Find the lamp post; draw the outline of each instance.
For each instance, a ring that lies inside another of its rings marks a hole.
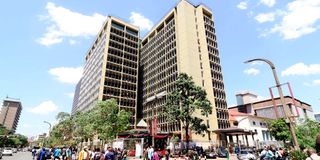
[[[299,149],[299,147],[297,139],[294,128],[294,124],[291,118],[290,111],[288,107],[285,102],[283,95],[283,92],[278,78],[274,64],[270,61],[266,59],[261,58],[257,58],[255,59],[251,59],[244,62],[245,63],[250,63],[256,61],[261,61],[266,63],[271,67],[273,75],[275,80],[276,86],[278,90],[280,98],[280,100],[284,110],[286,119],[289,121],[289,127],[291,135],[295,149]]]
[[[50,136],[51,128],[52,127],[51,123],[50,123],[46,121],[42,121],[45,123],[49,125],[49,131],[48,136]]]

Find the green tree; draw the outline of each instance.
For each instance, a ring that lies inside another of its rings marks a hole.
[[[102,101],[98,101],[95,106],[92,112],[94,121],[93,124],[93,128],[100,139],[105,140],[108,142],[110,142],[115,139],[118,134],[126,130],[130,127],[130,123],[131,113],[124,110],[120,109],[115,99],[108,99],[110,100]]]
[[[69,145],[74,144],[74,139],[73,135],[75,123],[74,124],[73,118],[69,113],[63,112],[59,112],[56,117],[57,121],[58,119],[58,124],[54,125],[50,133],[50,138],[45,140],[46,144],[55,146],[56,145],[60,145],[65,144]]]
[[[285,141],[291,140],[290,132],[289,127],[286,122],[285,119],[275,119],[277,120],[272,120],[270,124],[269,123],[268,128],[270,132],[270,133],[275,139],[279,141],[283,141],[285,144]]]
[[[308,119],[301,124],[296,127],[296,133],[299,144],[301,149],[308,148],[312,148],[316,149],[316,141],[317,137],[320,133],[320,122],[315,121]]]
[[[207,116],[212,113],[212,107],[210,101],[206,98],[206,94],[205,90],[200,87],[195,85],[191,77],[184,73],[183,73],[178,76],[176,83],[176,90],[168,95],[165,108],[162,113],[166,118],[169,122],[174,122],[179,121],[182,125],[185,131],[187,150],[189,149],[189,143],[190,139],[189,130],[191,129],[197,134],[202,134],[207,131],[207,126],[203,122],[201,118],[194,116],[195,110],[200,110],[202,116]]]

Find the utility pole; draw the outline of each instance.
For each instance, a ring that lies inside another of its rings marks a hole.
[[[289,127],[291,136],[292,138],[293,144],[295,149],[299,150],[299,146],[298,141],[296,136],[294,127],[294,123],[292,119],[292,117],[290,113],[290,110],[287,105],[284,98],[283,93],[280,82],[279,81],[274,64],[270,61],[266,59],[260,58],[255,58],[257,59],[253,59],[245,61],[244,63],[250,63],[256,61],[261,61],[266,63],[271,67],[273,75],[275,80],[276,86],[278,90],[281,102],[282,105],[285,113],[286,122],[289,123]]]

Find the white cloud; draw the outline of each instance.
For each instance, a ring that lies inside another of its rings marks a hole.
[[[270,33],[278,33],[285,39],[295,39],[307,34],[309,34],[316,31],[319,27],[317,28],[316,24],[320,19],[320,1],[318,0],[295,0],[295,1],[288,3],[287,8],[283,17],[281,23],[275,25],[270,31]]]
[[[65,83],[74,84],[78,83],[78,82],[81,78],[82,77],[83,69],[82,67],[75,67],[77,68],[69,67],[60,67],[56,68],[53,68],[49,70],[49,72],[50,74],[55,76],[59,81]]]
[[[75,40],[71,39],[70,41],[69,39],[69,44],[72,45],[78,44],[79,42]]]
[[[320,64],[313,64],[307,65],[303,63],[298,63],[296,64],[295,64],[289,67],[283,71],[281,73],[282,76],[299,75],[311,75],[320,74]]]
[[[273,7],[276,3],[276,0],[260,0],[260,4],[261,3],[269,7]]]
[[[130,23],[131,23],[136,26],[137,26],[142,30],[150,30],[153,26],[153,22],[145,17],[139,13],[135,12],[131,12],[131,15],[129,19],[130,19]]]
[[[313,80],[313,82],[312,83],[316,86],[320,86],[320,79],[318,80]]]
[[[52,114],[54,112],[58,111],[58,106],[53,102],[49,100],[50,101],[45,101],[40,104],[39,105],[32,108],[29,108],[28,111],[32,113],[39,114]]]
[[[269,13],[261,13],[256,16],[255,15],[255,20],[259,22],[259,23],[272,22],[275,20],[275,15],[277,15],[273,12]]]
[[[64,94],[70,98],[73,98],[74,97],[74,93],[66,93]]]
[[[92,15],[86,15],[76,12],[69,10],[69,9],[58,6],[51,2],[47,2],[46,8],[48,12],[48,16],[40,16],[40,20],[48,22],[50,24],[47,28],[47,32],[43,36],[36,41],[41,44],[47,46],[63,42],[66,37],[72,38],[77,37],[84,37],[93,36],[97,34],[103,23],[106,19],[106,16],[96,13]]]
[[[248,6],[247,2],[243,1],[244,2],[240,2],[237,6],[237,8],[238,8],[242,10],[246,10]]]
[[[249,68],[249,69],[244,70],[244,73],[248,75],[253,75],[254,76],[260,73],[261,72],[257,69],[253,68]]]

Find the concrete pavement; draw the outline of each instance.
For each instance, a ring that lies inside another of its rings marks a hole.
[[[4,156],[3,155],[2,160],[32,160],[32,157],[31,152],[17,152],[19,153],[14,153],[13,156]]]
[[[238,160],[236,154],[232,154],[230,160]],[[140,158],[130,157],[129,156],[129,160],[142,160]],[[218,159],[214,159],[217,160],[225,160],[228,158],[216,158]],[[170,158],[170,160],[179,160],[179,159],[180,158]],[[182,160],[184,159],[180,159],[181,160]],[[204,160],[206,159],[201,159]]]

